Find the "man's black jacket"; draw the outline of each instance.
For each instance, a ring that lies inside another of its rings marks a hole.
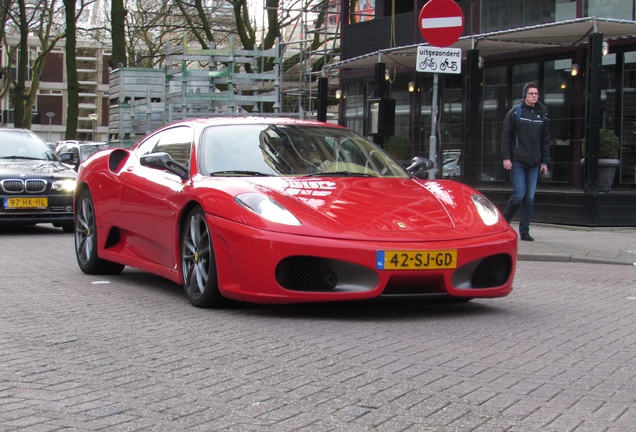
[[[503,160],[509,159],[515,161],[519,161],[531,166],[539,164],[548,164],[550,160],[549,147],[549,141],[550,139],[546,106],[538,101],[534,107],[526,105],[525,101],[521,101],[521,118],[517,118],[518,107],[513,107],[507,114],[504,120],[502,134],[501,151]]]

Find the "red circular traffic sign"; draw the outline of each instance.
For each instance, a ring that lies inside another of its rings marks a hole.
[[[445,47],[451,45],[456,42],[463,32],[464,24],[464,15],[459,5],[454,0],[430,0],[422,8],[419,15],[419,25],[420,31],[425,40],[434,46],[441,47]]]

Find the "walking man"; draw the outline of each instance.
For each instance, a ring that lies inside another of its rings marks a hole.
[[[524,86],[521,103],[513,108],[507,113],[503,125],[501,149],[504,169],[509,170],[514,191],[508,201],[503,217],[510,222],[521,205],[521,210],[519,228],[520,240],[534,241],[529,232],[529,226],[532,215],[539,172],[543,174],[548,174],[548,164],[550,160],[549,149],[549,132],[546,106],[538,101],[539,97],[538,87],[536,83],[529,83]]]

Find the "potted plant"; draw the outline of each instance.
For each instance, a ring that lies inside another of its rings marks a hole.
[[[616,170],[620,163],[619,157],[620,151],[620,141],[616,134],[611,130],[602,128],[599,132],[598,176],[597,189],[600,191],[610,191],[614,178]]]

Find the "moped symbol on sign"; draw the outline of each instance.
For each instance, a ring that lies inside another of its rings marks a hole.
[[[419,72],[445,73],[450,74],[461,74],[461,59],[462,61],[461,49],[457,48],[441,48],[424,45],[418,47],[416,62],[416,71]]]

